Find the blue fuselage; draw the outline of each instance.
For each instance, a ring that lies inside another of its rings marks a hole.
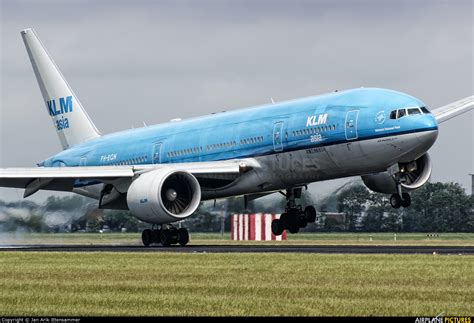
[[[430,113],[424,112],[419,108],[426,106],[420,100],[405,94],[390,90],[371,88],[360,88],[260,106],[213,114],[211,115],[118,132],[85,142],[62,152],[49,158],[41,164],[46,167],[70,166],[140,165],[147,164],[193,162],[255,157],[329,146],[413,133],[428,132],[437,130],[436,120]],[[397,109],[405,109],[405,116],[396,117]],[[410,108],[417,108],[419,113],[408,114]]]

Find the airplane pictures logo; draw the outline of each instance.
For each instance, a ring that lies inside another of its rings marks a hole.
[[[48,111],[50,116],[54,117],[58,117],[58,119],[54,120],[56,127],[58,131],[68,128],[70,127],[68,118],[67,118],[62,115],[73,111],[72,95],[71,96],[63,97],[59,98],[59,110],[55,99],[47,101]]]
[[[328,115],[329,114],[321,114],[318,116],[314,115],[307,118],[306,127],[315,126],[321,125],[326,123]]]

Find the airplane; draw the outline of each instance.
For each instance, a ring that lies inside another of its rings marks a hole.
[[[166,123],[107,134],[100,133],[32,28],[20,31],[48,112],[64,150],[29,168],[0,168],[0,186],[24,189],[24,198],[42,190],[66,191],[97,199],[99,209],[124,209],[137,218],[152,225],[141,233],[144,247],[156,243],[166,246],[177,244],[184,246],[189,242],[189,234],[186,228],[177,228],[175,223],[193,215],[201,201],[243,195],[245,202],[280,191],[288,201],[282,215],[271,224],[273,234],[280,235],[286,230],[293,234],[316,220],[316,210],[311,204],[304,208],[296,202],[309,183],[353,176],[361,176],[364,183],[370,190],[390,195],[390,203],[393,208],[409,207],[411,203],[410,192],[419,188],[430,179],[432,164],[428,151],[437,140],[439,124],[474,108],[474,95],[431,111],[422,101],[412,96],[393,90],[377,88],[357,88],[262,105],[182,120],[176,119]]]

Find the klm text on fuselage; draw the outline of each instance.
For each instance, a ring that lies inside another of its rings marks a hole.
[[[69,113],[73,111],[72,95],[65,97],[59,98],[59,110],[55,99],[47,101],[48,110],[51,117],[59,117],[55,120],[55,124],[58,131],[64,129],[69,128],[69,122],[68,118],[64,117],[63,114]]]

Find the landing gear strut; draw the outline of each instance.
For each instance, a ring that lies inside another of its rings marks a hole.
[[[178,229],[171,225],[161,225],[161,227],[157,229],[145,229],[142,233],[142,241],[145,247],[149,247],[153,243],[160,243],[162,246],[167,247],[173,244],[179,244],[184,247],[189,241],[189,234],[186,228],[181,228]]]
[[[277,235],[281,235],[284,230],[288,229],[292,233],[298,233],[300,228],[306,227],[308,223],[315,222],[316,218],[316,209],[312,206],[308,206],[303,210],[301,205],[296,205],[295,200],[296,198],[300,198],[302,189],[300,188],[291,188],[287,190],[285,196],[287,200],[287,205],[283,214],[281,214],[280,218],[272,221],[272,230],[273,234]]]

